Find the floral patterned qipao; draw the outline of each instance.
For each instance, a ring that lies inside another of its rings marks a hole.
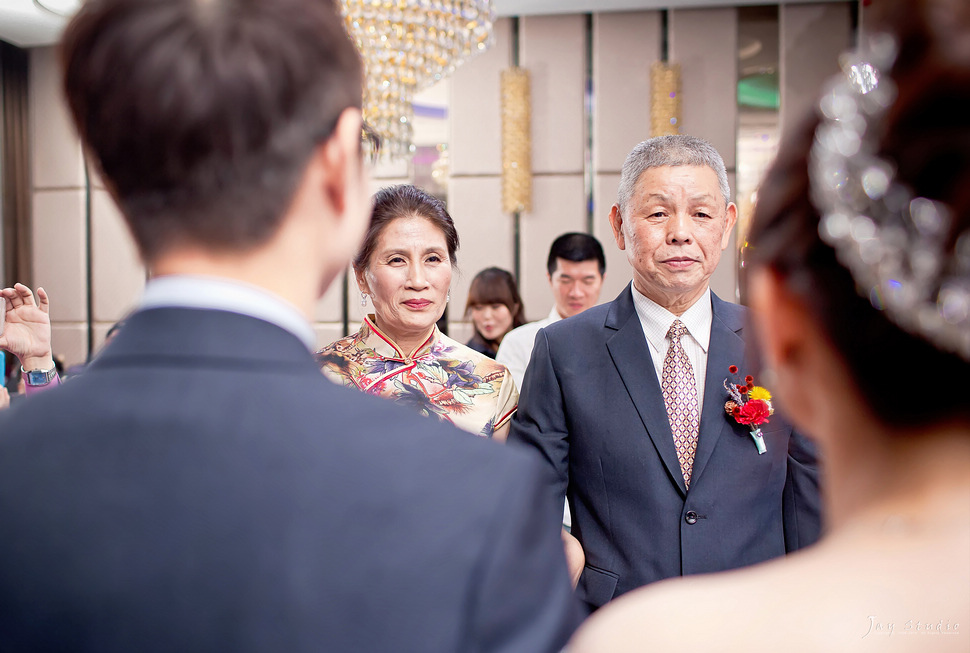
[[[436,327],[430,337],[410,355],[405,355],[390,338],[379,330],[369,315],[356,334],[341,339],[320,350],[316,355],[325,376],[337,383],[394,400],[426,415],[434,415],[463,429],[488,438],[508,422],[517,408],[518,392],[507,367],[441,334]]]

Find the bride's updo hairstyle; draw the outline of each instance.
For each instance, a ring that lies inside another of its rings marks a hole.
[[[916,2],[878,3],[870,9],[883,11],[864,37],[860,52],[842,60],[843,74],[827,88],[815,113],[792,136],[762,183],[744,257],[746,269],[767,267],[777,272],[808,307],[824,334],[841,356],[870,411],[892,431],[904,434],[909,427],[950,422],[970,423],[970,164],[970,4],[962,0],[928,0]]]

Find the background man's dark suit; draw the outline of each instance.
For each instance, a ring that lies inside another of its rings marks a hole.
[[[0,650],[198,651],[558,651],[576,623],[558,528],[560,513],[538,486],[539,473],[526,456],[415,415],[389,402],[337,387],[324,380],[303,342],[285,330],[262,320],[222,311],[169,308],[138,312],[82,377],[25,402],[0,419]]]
[[[725,570],[766,560],[813,542],[819,534],[817,480],[813,447],[777,414],[763,428],[768,453],[759,455],[747,429],[733,422],[723,411],[728,396],[722,385],[732,363],[746,373],[744,326],[746,309],[712,296],[713,319],[699,436],[690,489],[686,492],[658,379],[628,285],[616,300],[540,330],[525,378],[518,411],[509,439],[536,448],[546,464],[548,489],[556,497],[567,496],[573,517],[572,532],[583,544],[587,561],[577,589],[580,597],[595,608],[639,586],[668,577]]]

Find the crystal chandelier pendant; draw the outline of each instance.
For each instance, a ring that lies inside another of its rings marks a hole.
[[[490,0],[342,0],[342,9],[349,33],[353,36],[364,61],[366,77],[363,105],[364,120],[381,135],[381,153],[392,158],[409,156],[413,151],[413,95],[452,73],[462,62],[491,46],[493,15]]]

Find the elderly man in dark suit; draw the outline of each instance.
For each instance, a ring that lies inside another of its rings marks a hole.
[[[626,252],[634,272],[632,283],[612,302],[545,328],[538,335],[509,439],[534,449],[545,463],[549,492],[560,500],[565,492],[573,516],[572,533],[582,545],[586,560],[577,590],[591,610],[636,587],[672,576],[720,571],[763,561],[813,542],[819,534],[817,471],[813,447],[776,413],[760,428],[763,446],[724,408],[730,397],[724,380],[740,384],[751,363],[745,340],[745,308],[721,300],[709,290],[709,280],[737,222],[723,162],[714,148],[703,140],[681,135],[651,139],[638,145],[627,158],[610,220],[618,247]]]
[[[122,211],[151,275],[140,306],[118,336],[78,379],[30,398],[0,419],[0,650],[139,651],[559,651],[579,619],[557,530],[560,514],[539,483],[539,471],[528,457],[324,380],[311,355],[315,337],[308,319],[325,287],[343,273],[366,228],[370,206],[361,152],[361,67],[334,3],[318,0],[88,0],[63,35],[64,88],[81,137]]]

